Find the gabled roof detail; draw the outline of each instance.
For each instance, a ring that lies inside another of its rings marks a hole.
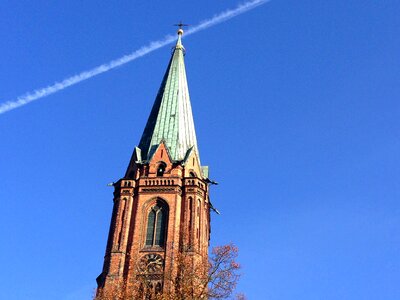
[[[173,159],[171,157],[170,152],[167,145],[166,146],[165,140],[161,140],[161,142],[155,148],[154,152],[149,156],[147,161],[150,162],[154,159],[155,156],[157,156],[157,152],[159,152],[163,150],[166,150],[163,152],[167,153],[165,155],[161,155],[160,159],[168,163],[172,163],[173,161]]]
[[[183,32],[180,28],[178,32],[178,39],[159,90],[139,144],[143,160],[148,160],[152,155],[162,140],[164,140],[172,159],[176,161],[183,160],[189,148],[194,147],[198,154],[197,143],[187,81],[184,60],[185,50],[181,42],[181,37]]]

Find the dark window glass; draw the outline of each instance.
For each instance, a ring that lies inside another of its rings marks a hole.
[[[151,246],[153,245],[154,237],[154,224],[156,217],[156,212],[152,209],[149,214],[148,219],[147,229],[146,242],[146,246]]]
[[[164,163],[160,163],[157,169],[157,175],[158,177],[162,177],[164,174],[166,166]]]
[[[165,234],[165,227],[166,217],[166,213],[161,207],[158,211],[157,216],[156,228],[155,239],[155,245],[162,246],[164,246]]]
[[[165,245],[166,233],[166,227],[168,215],[168,211],[166,207],[160,204],[158,204],[152,208],[149,213],[148,218],[147,226],[146,239],[145,246],[159,246],[163,247]]]

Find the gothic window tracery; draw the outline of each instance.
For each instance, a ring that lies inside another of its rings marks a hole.
[[[155,246],[164,247],[165,243],[166,235],[166,228],[168,215],[168,211],[167,206],[158,201],[150,210],[148,214],[147,221],[147,226],[145,246],[148,247],[153,247]]]

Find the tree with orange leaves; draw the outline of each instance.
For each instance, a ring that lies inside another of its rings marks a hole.
[[[139,267],[134,281],[126,282],[114,285],[111,289],[103,290],[98,290],[95,297],[96,300],[118,300],[133,299],[170,300],[225,299],[232,295],[239,279],[238,271],[241,267],[236,261],[238,254],[238,247],[232,244],[214,247],[209,258],[205,261],[188,247],[181,247],[181,251],[174,259],[174,266],[172,270],[165,269],[163,278],[156,278],[147,273],[145,269]],[[156,288],[161,280],[162,282],[162,289]],[[244,295],[239,295],[236,299],[245,299]]]

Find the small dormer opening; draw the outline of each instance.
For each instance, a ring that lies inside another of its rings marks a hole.
[[[164,175],[166,167],[166,164],[164,163],[160,163],[157,168],[157,175],[158,177],[162,177]]]
[[[191,172],[189,173],[190,177],[196,177],[195,173],[193,172]]]

